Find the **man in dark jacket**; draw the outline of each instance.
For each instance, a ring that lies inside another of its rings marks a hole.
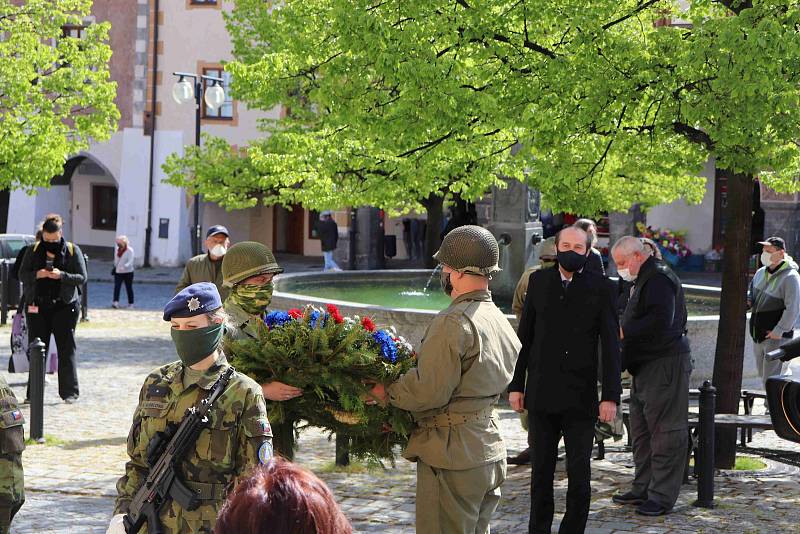
[[[585,268],[586,270],[598,272],[599,274],[606,275],[601,252],[596,248],[598,243],[597,236],[598,233],[596,224],[593,220],[586,218],[580,218],[572,225],[583,230],[588,233],[591,239],[592,243],[590,251]]]
[[[324,271],[332,270],[337,271],[341,270],[335,261],[333,255],[338,243],[338,225],[333,219],[331,211],[323,211],[320,216],[320,220],[317,224],[317,229],[321,244],[324,260]]]
[[[686,332],[687,311],[681,282],[665,263],[655,259],[637,237],[625,236],[612,247],[612,255],[621,279],[635,282],[622,319],[621,332],[624,365],[632,376],[630,407],[630,426],[635,467],[635,477],[630,492],[613,496],[615,503],[639,505],[637,512],[644,515],[655,516],[664,514],[671,510],[677,500],[684,473],[688,434],[687,422],[689,378],[692,367],[690,349]]]
[[[76,365],[76,346],[74,334],[80,311],[80,288],[86,281],[87,273],[83,254],[78,246],[64,240],[61,216],[49,215],[43,223],[42,240],[28,248],[19,270],[19,276],[23,283],[29,335],[30,342],[39,337],[49,347],[51,335],[55,338],[58,351],[58,369],[59,395],[67,403],[75,402],[79,395],[78,379]]]
[[[553,480],[559,441],[563,433],[567,451],[567,471],[569,480],[566,511],[559,530],[563,533],[583,532],[588,516],[590,500],[590,461],[596,419],[609,423],[615,417],[621,393],[620,376],[619,330],[613,285],[600,274],[584,269],[592,242],[587,233],[579,228],[567,227],[556,236],[558,268],[534,272],[531,277],[518,332],[522,345],[509,391],[510,406],[517,411],[529,409],[529,431],[532,435],[533,461],[531,512],[529,527],[530,533],[550,533],[554,514]],[[602,348],[603,385],[600,404],[597,397],[598,340]]]

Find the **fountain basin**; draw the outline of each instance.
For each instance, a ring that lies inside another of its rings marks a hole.
[[[344,315],[370,316],[379,326],[393,326],[418,349],[427,327],[438,312],[449,304],[449,298],[440,291],[438,277],[431,278],[432,270],[381,270],[376,271],[349,271],[318,273],[296,273],[279,275],[275,280],[275,288],[271,308],[276,309],[288,309],[312,304],[319,306],[329,303],[336,304]],[[689,312],[688,327],[695,367],[690,380],[691,387],[698,387],[713,375],[713,361],[719,320],[718,309],[721,290],[717,288],[684,284]],[[751,339],[747,335],[746,340],[743,375],[743,387],[762,389],[753,360]],[[499,306],[506,312],[509,321],[516,330],[518,324],[515,316],[510,313],[510,303],[499,302]],[[430,280],[430,288],[426,293],[423,289]]]

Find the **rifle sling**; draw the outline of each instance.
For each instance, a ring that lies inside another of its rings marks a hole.
[[[183,481],[185,486],[195,492],[200,500],[205,501],[216,501],[220,502],[224,501],[227,495],[225,484],[196,482],[190,481]]]

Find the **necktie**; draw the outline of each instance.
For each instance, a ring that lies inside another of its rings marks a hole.
[[[562,284],[563,288],[565,291],[567,290],[570,283],[570,281],[565,279],[566,280],[562,280]]]

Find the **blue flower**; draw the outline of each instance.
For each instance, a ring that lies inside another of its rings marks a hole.
[[[311,327],[314,328],[319,324],[320,327],[324,327],[326,321],[328,317],[328,314],[321,314],[318,310],[313,310],[310,314],[309,318]]]
[[[270,329],[279,327],[294,320],[292,318],[287,312],[279,311],[275,311],[267,314],[265,318],[265,322]]]
[[[373,338],[380,348],[381,356],[386,360],[392,363],[396,363],[397,357],[397,346],[391,334],[384,330],[379,330],[372,333]]]

